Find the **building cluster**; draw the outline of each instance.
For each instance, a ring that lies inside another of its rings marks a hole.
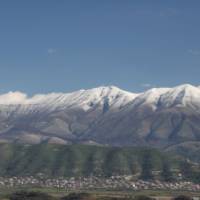
[[[71,177],[73,178],[49,178],[28,176],[26,177],[0,177],[0,186],[1,188],[5,187],[9,188],[14,187],[22,187],[26,186],[36,187],[53,188],[69,190],[100,189],[118,189],[141,190],[151,190],[149,189],[158,190],[183,190],[196,191],[200,191],[200,184],[195,184],[191,182],[182,181],[169,183],[156,180],[154,181],[132,180],[132,178],[128,176],[113,176],[108,178],[96,177],[93,176],[85,178],[82,177],[78,178]]]

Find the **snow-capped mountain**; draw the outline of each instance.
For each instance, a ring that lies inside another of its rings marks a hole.
[[[120,89],[114,86],[100,87],[87,90],[81,90],[70,93],[62,93],[40,94],[30,97],[23,93],[19,92],[11,92],[0,95],[0,142],[13,142],[36,143],[44,142],[65,144],[74,142],[91,143],[97,143],[115,145],[141,145],[154,144],[158,146],[167,145],[184,141],[200,140],[200,88],[187,84],[171,88],[154,88],[139,94],[128,92]]]
[[[108,101],[111,106],[115,108],[123,107],[125,104],[133,100],[137,95],[137,94],[132,93],[125,91],[113,86],[108,86],[110,87],[102,87],[86,90],[80,90],[75,92],[69,93],[54,93],[43,95],[45,94],[39,94],[34,96],[30,98],[25,94],[20,92],[10,92],[6,94],[0,95],[0,105],[25,106],[29,109],[28,105],[29,106],[42,107],[53,110],[62,106],[65,108],[74,108],[78,107],[83,109],[87,111],[89,109],[93,106],[92,105],[102,104],[106,101]]]

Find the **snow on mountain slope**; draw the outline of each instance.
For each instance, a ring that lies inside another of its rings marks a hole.
[[[102,105],[106,102],[109,104],[110,108],[120,108],[124,106],[129,103],[131,103],[133,107],[145,105],[149,105],[156,108],[159,103],[159,106],[169,107],[173,105],[180,105],[185,106],[189,104],[196,105],[200,105],[200,88],[187,84],[171,88],[154,88],[138,94],[125,91],[118,88],[114,86],[102,87],[95,88],[86,90],[81,90],[70,93],[61,93],[39,94],[34,96],[30,98],[25,94],[20,92],[8,92],[10,93],[0,95],[0,106],[6,106],[11,108],[15,108],[20,106],[24,109],[28,109],[32,110],[38,107],[53,110],[59,108],[66,108],[70,109],[79,107],[86,111],[90,109],[93,105]]]
[[[139,95],[133,100],[132,107],[144,106],[146,105],[151,106],[154,110],[161,107],[161,108],[165,108],[173,106],[186,106],[195,107],[193,108],[199,107],[200,109],[200,88],[188,84],[184,84],[173,88],[155,88],[148,90],[145,92]]]
[[[118,88],[113,86],[103,87],[95,88],[87,90],[81,90],[70,93],[54,93],[43,95],[44,94],[39,94],[32,97],[28,98],[26,94],[19,92],[10,92],[6,94],[0,95],[0,106],[3,106],[5,110],[6,108],[12,110],[17,108],[23,110],[28,110],[28,111],[39,108],[40,109],[45,109],[51,111],[59,108],[64,109],[80,108],[86,111],[90,109],[93,106],[98,104],[103,105],[107,100],[107,102],[111,108],[118,108],[122,107],[135,98],[138,95],[136,94],[124,91]]]
[[[200,107],[200,89],[191,85],[187,84],[179,86],[173,88],[161,96],[160,100],[161,106],[169,107],[174,105],[181,106],[188,106],[186,105],[192,106],[196,106]]]
[[[136,97],[134,101],[133,102],[132,106],[135,107],[146,105],[148,105],[152,106],[152,108],[156,109],[157,105],[158,102],[161,96],[162,95],[166,93],[171,89],[169,88],[155,88],[151,89],[147,91]]]

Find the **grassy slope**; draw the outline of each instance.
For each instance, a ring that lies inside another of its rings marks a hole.
[[[134,170],[138,171],[140,169],[142,160],[145,154],[149,155],[152,161],[155,170],[160,169],[162,165],[164,159],[170,159],[170,162],[174,165],[176,165],[176,159],[166,154],[154,149],[138,148],[134,148],[100,147],[96,146],[78,145],[56,145],[44,144],[29,146],[25,145],[11,144],[0,144],[0,176],[5,175],[27,175],[29,174],[34,175],[38,173],[44,173],[50,176],[87,176],[91,174],[99,175],[102,174],[106,175],[121,174],[131,174]]]

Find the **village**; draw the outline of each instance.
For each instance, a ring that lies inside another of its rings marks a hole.
[[[128,190],[136,190],[134,191],[143,190],[177,190],[196,191],[200,191],[200,184],[195,184],[191,182],[187,181],[168,182],[164,182],[157,180],[152,181],[134,180],[129,176],[114,176],[107,178],[98,177],[92,176],[86,178],[82,177],[76,178],[75,177],[69,178],[45,178],[39,177],[28,176],[24,177],[0,177],[0,188],[10,188],[31,187],[50,188],[63,189],[67,191],[74,190],[88,190],[86,189],[93,190],[97,189],[116,190],[121,190],[119,189]]]

